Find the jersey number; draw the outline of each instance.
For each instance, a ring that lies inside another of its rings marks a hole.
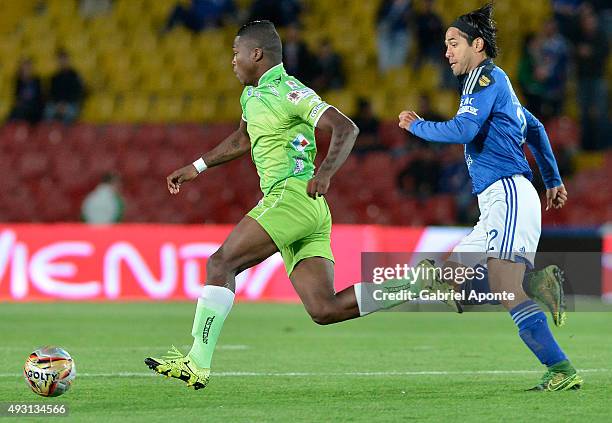
[[[488,240],[487,243],[487,251],[492,251],[494,250],[494,246],[491,246],[491,242],[498,236],[498,232],[496,229],[492,229],[494,230],[489,231],[487,235]]]

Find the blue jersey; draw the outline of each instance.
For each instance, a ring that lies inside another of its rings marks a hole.
[[[523,143],[527,143],[535,158],[547,188],[561,185],[561,179],[548,137],[542,124],[526,109],[520,103],[505,72],[488,59],[461,78],[461,99],[458,111],[454,118],[445,122],[416,121],[411,124],[409,131],[422,139],[433,142],[465,144],[465,159],[472,182],[472,193],[479,194],[499,179],[521,173],[531,181],[533,175],[523,151]]]

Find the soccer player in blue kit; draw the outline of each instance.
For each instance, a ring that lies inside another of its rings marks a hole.
[[[546,186],[546,209],[563,207],[568,198],[543,124],[521,105],[505,72],[491,61],[497,56],[495,23],[492,19],[493,4],[488,4],[479,9],[461,16],[450,25],[445,35],[446,55],[453,73],[460,81],[461,98],[458,112],[453,119],[443,122],[424,121],[413,111],[401,111],[398,125],[416,136],[430,142],[464,144],[466,162],[473,186],[473,193],[477,195],[481,215],[473,231],[456,246],[445,266],[458,267],[475,267],[479,261],[487,264],[488,284],[492,292],[513,292],[514,298],[500,301],[509,312],[518,329],[520,338],[547,369],[542,379],[532,390],[560,391],[580,388],[583,381],[554,338],[548,326],[546,317],[538,305],[526,295],[522,287],[525,270],[532,269],[541,231],[541,213],[539,197],[531,182],[532,174],[523,150],[523,144],[527,143],[535,158]]]

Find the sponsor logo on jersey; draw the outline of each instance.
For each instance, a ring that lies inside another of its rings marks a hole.
[[[465,113],[469,113],[475,115],[477,115],[478,109],[472,106],[472,105],[474,98],[472,97],[467,97],[463,99],[462,98],[460,105],[460,107],[457,113],[457,115],[459,115]]]
[[[491,81],[487,76],[483,75],[479,78],[478,82],[481,87],[485,87],[489,85]]]
[[[302,152],[303,152],[310,143],[304,136],[303,134],[299,134],[292,140],[291,144],[297,151]]]
[[[268,85],[268,87],[274,96],[275,95],[277,97],[281,96],[280,95],[278,91],[274,86]]]
[[[302,100],[310,97],[314,95],[315,93],[312,89],[308,88],[302,88],[302,89],[291,91],[287,94],[287,99],[291,102],[295,104],[297,104]]]
[[[310,115],[311,119],[312,118],[316,117],[318,113],[321,109],[327,105],[326,103],[322,102],[315,107],[314,107]]]
[[[302,158],[298,157],[296,158],[295,159],[295,165],[293,173],[296,174],[298,174],[304,170],[304,162]]]
[[[253,94],[253,89],[254,91],[253,87],[249,87],[247,91],[247,97],[251,97]]]
[[[471,155],[467,154],[466,157],[466,164],[468,168],[468,170],[471,166],[473,162],[472,157],[471,159]]]
[[[295,90],[299,88],[299,85],[295,82],[291,80],[286,80],[288,81],[285,81],[288,86],[293,90]]]

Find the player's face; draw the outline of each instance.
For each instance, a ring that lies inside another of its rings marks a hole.
[[[445,38],[446,50],[445,55],[449,62],[452,71],[455,76],[463,75],[469,72],[474,61],[474,56],[476,52],[475,48],[469,45],[467,40],[457,28],[451,27],[447,30]]]
[[[232,64],[234,72],[242,85],[252,85],[253,63],[250,57],[251,55],[251,51],[246,44],[240,40],[240,36],[237,36],[234,41],[233,48],[233,55]]]

